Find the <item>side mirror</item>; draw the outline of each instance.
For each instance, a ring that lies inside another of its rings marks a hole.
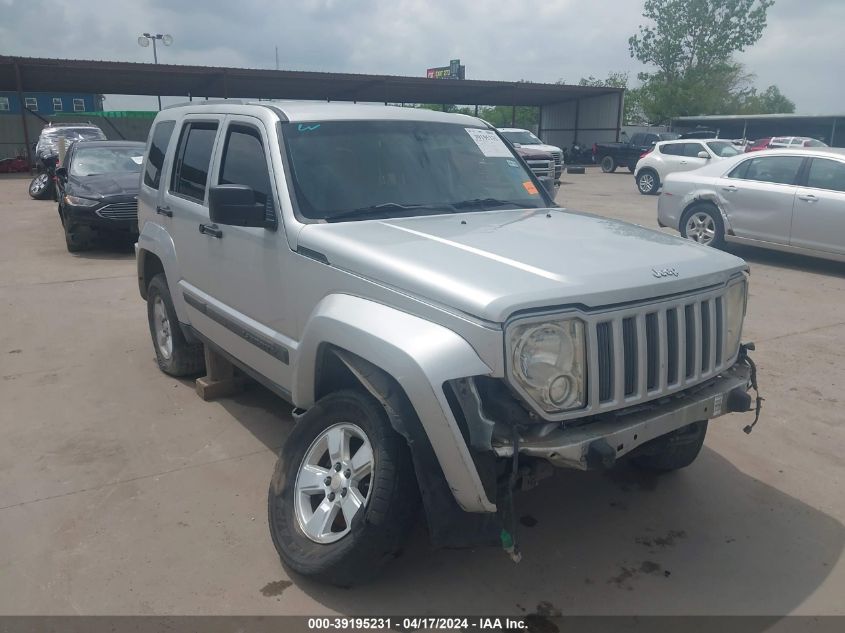
[[[697,155],[697,157],[704,159],[708,159],[711,157],[710,156],[707,152],[702,150]]]
[[[256,203],[254,191],[249,186],[233,184],[213,185],[209,190],[209,212],[211,221],[218,224],[249,227],[274,227],[273,223],[267,222],[265,214],[265,205]]]
[[[68,175],[67,169],[64,167],[58,167],[55,172],[56,176],[62,179],[67,179]]]

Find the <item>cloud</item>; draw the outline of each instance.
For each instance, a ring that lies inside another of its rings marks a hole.
[[[2,52],[6,54],[151,62],[152,50],[137,46],[138,33],[151,30],[173,34],[174,46],[159,49],[161,63],[166,63],[274,68],[274,48],[279,47],[280,66],[284,69],[410,75],[423,75],[427,67],[445,65],[458,56],[467,67],[467,78],[553,82],[561,78],[573,83],[585,75],[606,76],[609,71],[628,70],[633,78],[641,66],[628,56],[627,39],[641,21],[641,3],[628,0],[588,2],[581,0],[547,0],[541,3],[505,2],[489,0],[311,0],[267,2],[263,0],[207,0],[202,2],[179,0],[75,0],[71,4],[42,0],[0,0]],[[806,112],[840,111],[845,92],[844,82],[833,80],[845,55],[845,39],[825,34],[845,19],[845,4],[839,0],[779,0],[769,12],[769,27],[761,42],[738,58],[757,76],[760,87],[775,83]],[[140,101],[115,96],[107,99],[107,107],[123,107]]]

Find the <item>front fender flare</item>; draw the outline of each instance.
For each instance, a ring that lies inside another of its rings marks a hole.
[[[316,307],[309,319],[297,352],[293,369],[292,400],[297,407],[307,408],[314,404],[317,355],[322,344],[330,344],[359,356],[392,376],[403,389],[421,422],[456,500],[463,510],[470,512],[495,512],[496,506],[488,500],[468,448],[443,391],[443,384],[449,380],[470,376],[491,374],[492,370],[483,362],[466,340],[447,328],[382,304],[350,295],[336,294],[325,297]]]

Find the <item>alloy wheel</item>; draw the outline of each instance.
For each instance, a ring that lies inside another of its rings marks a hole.
[[[155,343],[162,357],[167,361],[171,358],[173,351],[173,339],[171,329],[171,325],[167,313],[166,307],[163,300],[159,294],[154,299],[153,309],[154,315]]]
[[[691,215],[687,221],[685,229],[686,237],[703,245],[711,245],[714,241],[716,237],[716,226],[715,221],[710,214],[703,212],[696,212]]]
[[[295,484],[295,513],[300,529],[312,541],[323,544],[336,542],[350,532],[354,517],[364,510],[369,498],[374,462],[372,447],[364,431],[356,425],[343,421],[328,428],[316,438],[307,451],[299,468]]]

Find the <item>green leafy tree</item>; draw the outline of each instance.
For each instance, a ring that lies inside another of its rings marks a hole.
[[[767,12],[775,0],[645,0],[643,15],[650,23],[640,26],[637,34],[628,39],[631,56],[657,69],[652,72],[640,73],[639,104],[646,120],[662,124],[675,117],[685,115],[758,113],[775,108],[779,111],[794,111],[794,104],[773,85],[760,94],[750,85],[754,76],[746,73],[742,65],[735,62],[733,56],[759,41],[766,26]]]

